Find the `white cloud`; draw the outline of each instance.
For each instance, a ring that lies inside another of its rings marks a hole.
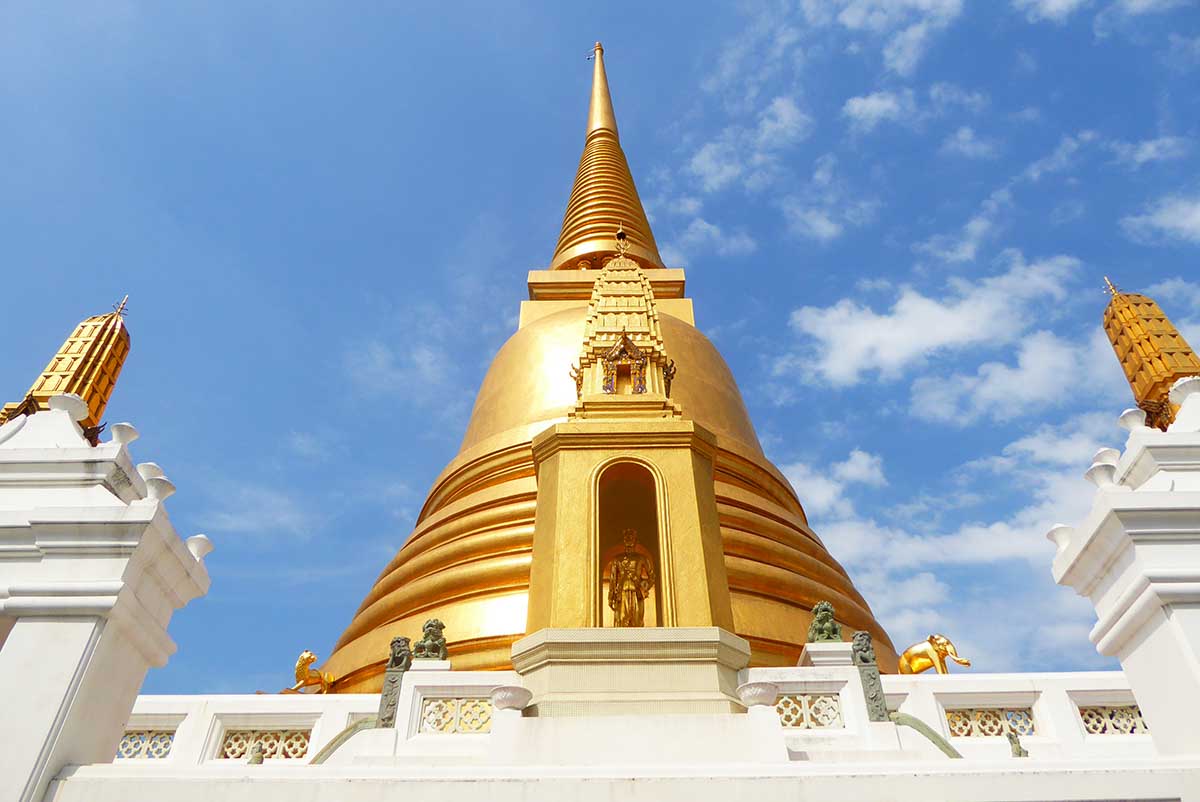
[[[435,389],[444,386],[450,378],[448,354],[427,344],[406,344],[398,350],[383,342],[374,340],[352,350],[346,355],[345,367],[352,384],[365,395],[387,394],[400,391],[422,396]]]
[[[1102,412],[1092,412],[1076,416],[1065,426],[1042,425],[1033,433],[1008,444],[1003,451],[1004,463],[996,467],[1007,469],[1014,467],[1020,462],[1030,461],[1077,470],[1087,465],[1098,448],[1108,444],[1115,435],[1115,423],[1112,415]]]
[[[876,488],[887,486],[887,481],[883,469],[883,461],[881,456],[854,448],[844,461],[822,468],[817,468],[807,463],[797,462],[782,466],[782,470],[797,493],[808,515],[832,515],[845,516],[853,514],[853,506],[846,496],[847,488],[852,485],[863,485]]]
[[[795,490],[808,515],[823,515],[827,513],[842,515],[850,514],[852,507],[843,495],[844,483],[837,480],[805,463],[793,463],[781,466],[782,471]]]
[[[882,91],[863,96],[851,97],[843,105],[842,114],[849,119],[853,129],[862,132],[869,132],[883,122],[896,122],[903,123],[913,121],[918,115],[912,92],[906,89],[900,92]]]
[[[1129,236],[1137,240],[1147,242],[1159,242],[1165,240],[1179,240],[1192,243],[1200,244],[1200,195],[1190,197],[1178,195],[1163,198],[1154,203],[1141,214],[1123,217],[1120,222],[1122,227]]]
[[[248,482],[241,482],[220,488],[218,506],[200,514],[210,533],[242,533],[256,535],[269,535],[280,534],[308,538],[320,525],[315,515],[308,509],[304,498],[288,492]]]
[[[716,141],[705,144],[697,150],[688,164],[689,171],[700,179],[702,188],[707,192],[713,192],[724,188],[738,178],[744,169],[737,150],[732,143]]]
[[[720,227],[698,217],[693,219],[677,241],[675,251],[693,258],[701,252],[715,253],[719,256],[739,256],[751,253],[756,249],[757,245],[754,239],[744,231],[732,232],[725,232]]]
[[[1080,219],[1086,214],[1086,205],[1082,200],[1076,199],[1069,199],[1056,204],[1052,210],[1048,219],[1051,224],[1057,226],[1066,224]]]
[[[1168,37],[1168,48],[1163,57],[1168,66],[1178,70],[1187,70],[1200,64],[1200,35],[1193,37],[1183,36],[1172,32]]]
[[[1156,283],[1146,288],[1146,294],[1156,299],[1161,305],[1165,304],[1171,306],[1178,304],[1189,305],[1192,313],[1200,313],[1200,283],[1190,282],[1179,277],[1174,277]]]
[[[962,13],[962,0],[802,0],[801,5],[809,25],[824,26],[836,23],[848,31],[867,33],[877,36],[882,45],[882,55],[885,67],[905,77],[913,72],[929,47],[933,36],[946,28]]]
[[[806,139],[812,131],[812,118],[801,110],[794,99],[786,96],[779,96],[771,100],[758,115],[755,125],[751,127],[736,125],[726,127],[717,138],[702,145],[696,150],[687,165],[688,172],[699,179],[704,192],[717,192],[740,180],[748,189],[758,189],[772,181],[778,172],[778,153]]]
[[[868,198],[852,197],[837,174],[837,158],[832,154],[826,154],[816,160],[811,180],[798,193],[781,199],[781,208],[790,231],[799,236],[825,243],[840,237],[848,227],[862,226],[874,219],[879,202]]]
[[[990,102],[988,97],[984,92],[966,90],[953,83],[939,82],[932,85],[929,90],[930,101],[936,113],[941,114],[946,113],[957,106],[973,113],[978,113],[984,110]]]
[[[773,99],[759,117],[756,138],[757,146],[764,150],[775,150],[799,142],[808,136],[812,128],[812,119],[798,107],[794,99],[784,96],[780,96]]]
[[[1006,272],[978,280],[950,279],[947,295],[934,299],[905,286],[891,308],[881,313],[848,298],[828,307],[803,307],[790,314],[790,328],[803,339],[801,350],[781,356],[773,367],[777,376],[799,371],[802,377],[841,386],[857,384],[867,373],[876,372],[885,378],[893,378],[937,352],[981,345],[992,347],[1016,340],[1032,323],[1032,301],[1049,302],[1063,299],[1068,281],[1078,269],[1078,260],[1063,255],[1028,263],[1015,251],[1008,254],[1010,265]]]
[[[1084,342],[1070,342],[1048,331],[1038,331],[1023,337],[1018,344],[1015,363],[989,362],[982,365],[973,373],[960,373],[947,376],[926,375],[912,383],[910,411],[917,418],[963,426],[985,416],[997,421],[1005,421],[1075,403],[1083,395],[1095,401],[1108,397],[1118,403],[1122,394],[1129,395],[1107,340],[1098,329]]]
[[[824,209],[804,206],[793,201],[785,203],[784,212],[791,230],[801,236],[824,243],[834,240],[841,236],[844,230],[844,226],[833,219],[830,212]]]
[[[974,261],[980,248],[996,231],[1000,225],[1000,217],[1011,205],[1011,192],[1005,188],[995,191],[981,203],[979,210],[965,223],[960,231],[952,235],[940,234],[914,246],[915,251],[927,254],[947,263],[961,263]]]
[[[1134,143],[1113,140],[1107,143],[1119,163],[1135,168],[1151,162],[1174,160],[1185,157],[1190,149],[1190,142],[1182,137],[1166,136]]]
[[[743,114],[758,106],[763,87],[789,68],[800,69],[804,60],[804,52],[800,46],[801,30],[789,9],[763,5],[755,8],[746,27],[725,41],[717,54],[715,70],[703,80],[701,86],[705,92],[722,94],[731,113]]]
[[[939,510],[927,510],[917,531],[896,524],[890,501],[877,506],[887,517],[887,523],[864,513],[839,490],[834,504],[825,499],[814,507],[801,491],[800,498],[834,556],[843,563],[899,649],[926,636],[931,631],[945,631],[980,670],[988,671],[1102,664],[1085,636],[1095,615],[1088,602],[1053,584],[1047,567],[1054,551],[1043,535],[1055,522],[1080,520],[1090,508],[1093,490],[1080,476],[1094,450],[1117,439],[1114,416],[1084,413],[1059,426],[1042,426],[1037,432],[1014,441],[993,458],[949,473],[968,476],[991,495],[1025,493],[1026,501],[1009,514],[991,520],[967,521],[938,532]],[[959,490],[925,498],[953,509]],[[829,482],[831,468],[818,474]],[[973,634],[986,630],[986,638]]]
[[[1114,7],[1129,15],[1138,15],[1163,12],[1183,5],[1189,0],[1116,0]]]
[[[1083,146],[1097,139],[1097,133],[1086,130],[1074,135],[1064,135],[1052,153],[1030,164],[1021,174],[1021,178],[1037,183],[1045,175],[1065,170],[1074,165],[1076,155]]]
[[[1030,22],[1048,20],[1057,23],[1062,23],[1074,12],[1088,4],[1091,0],[1012,0],[1014,8],[1025,13]]]
[[[962,126],[944,140],[941,146],[941,153],[972,159],[988,159],[995,158],[998,154],[998,148],[994,140],[979,138],[970,126]]]
[[[1145,292],[1167,309],[1173,323],[1185,339],[1194,349],[1200,347],[1200,283],[1189,282],[1177,277],[1159,282],[1147,288]],[[1183,316],[1178,313],[1182,308]]]
[[[852,129],[857,132],[869,132],[885,122],[914,126],[931,119],[948,115],[958,110],[976,114],[986,109],[990,101],[986,93],[968,90],[950,82],[938,82],[929,87],[927,105],[919,103],[911,89],[894,90],[883,90],[847,99],[843,104],[842,115],[847,118]]]
[[[847,483],[859,483],[874,487],[882,487],[888,484],[884,474],[882,457],[876,454],[872,454],[858,449],[853,449],[846,460],[833,466],[832,471],[835,477]]]
[[[909,26],[896,33],[884,47],[884,62],[887,67],[900,75],[907,76],[912,74],[927,49],[929,40],[934,31],[939,27],[930,22],[923,21]]]

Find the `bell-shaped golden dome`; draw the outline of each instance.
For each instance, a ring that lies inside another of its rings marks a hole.
[[[411,538],[385,569],[343,635],[325,668],[338,678],[335,687],[340,692],[378,692],[388,643],[394,635],[419,633],[424,619],[436,617],[444,621],[456,669],[508,668],[510,644],[524,635],[537,490],[531,440],[548,426],[565,420],[577,397],[567,371],[583,339],[586,303],[576,307],[547,315],[521,328],[500,349],[482,383],[460,452],[435,481]],[[666,349],[681,366],[671,394],[688,416],[718,436],[715,485],[736,633],[751,641],[755,665],[794,665],[806,635],[812,605],[821,600],[832,600],[842,624],[872,632],[881,666],[894,666],[895,649],[846,574],[808,526],[800,504],[788,482],[763,455],[734,378],[714,345],[689,322],[664,313],[660,320]]]

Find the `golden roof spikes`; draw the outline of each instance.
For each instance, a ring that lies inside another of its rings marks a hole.
[[[79,424],[86,429],[98,426],[130,348],[130,335],[122,320],[128,298],[127,294],[122,301],[113,307],[113,312],[88,318],[78,324],[21,402],[6,404],[0,412],[0,423],[18,415],[49,409],[49,398],[64,393],[80,395],[88,406],[89,415]]]
[[[1154,300],[1144,295],[1119,291],[1105,276],[1107,290],[1112,296],[1103,314],[1103,326],[1132,390],[1137,406],[1147,413],[1146,424],[1164,430],[1173,421],[1176,409],[1169,401],[1168,394],[1175,381],[1185,376],[1200,375],[1200,359]]]
[[[600,269],[606,257],[616,256],[618,250],[614,232],[621,226],[628,236],[627,256],[636,260],[645,267],[664,267],[620,143],[603,60],[603,47],[598,41],[594,47],[594,69],[585,146],[565,214],[559,239],[550,265],[551,269]]]

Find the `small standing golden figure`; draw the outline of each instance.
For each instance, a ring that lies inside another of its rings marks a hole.
[[[621,533],[625,551],[611,561],[608,603],[614,613],[613,625],[617,627],[644,627],[644,615],[645,599],[655,583],[655,571],[651,560],[637,549],[637,530],[626,529]]]

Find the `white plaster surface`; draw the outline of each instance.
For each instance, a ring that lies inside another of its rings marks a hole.
[[[697,639],[694,631],[641,631],[639,651],[622,650],[649,700],[697,687],[757,687],[750,709],[699,712],[624,705],[616,712],[595,707],[622,690],[596,661],[609,658],[615,636],[602,630],[537,633],[518,647],[523,672],[462,672],[431,662],[404,674],[395,728],[357,731],[321,765],[309,765],[312,756],[378,707],[378,695],[143,696],[128,705],[142,673],[174,648],[164,633],[172,611],[208,586],[196,553],[175,537],[160,503],[167,489],[152,469],[136,471],[125,452],[130,433],[97,449],[77,445],[63,409],[61,417],[0,431],[0,682],[40,669],[35,685],[4,698],[16,715],[0,718],[15,755],[34,742],[57,774],[45,798],[57,802],[223,801],[544,800],[895,800],[1200,800],[1200,658],[1200,432],[1178,424],[1168,433],[1147,429],[1135,415],[1123,416],[1130,434],[1123,454],[1102,450],[1088,474],[1097,486],[1096,503],[1083,525],[1055,529],[1054,577],[1094,601],[1099,618],[1091,638],[1101,651],[1121,658],[1123,672],[884,675],[882,681],[889,708],[918,717],[964,756],[953,761],[913,729],[868,720],[859,671],[847,661],[848,644],[818,644],[796,668],[737,668],[734,636],[715,632],[705,658],[721,670],[701,675],[681,661],[670,644]],[[422,733],[421,710],[430,698],[487,698],[499,686],[533,691],[534,706],[494,711],[489,734]],[[308,757],[256,765],[217,757],[225,733],[228,728],[312,729]],[[951,736],[946,712],[964,708],[1029,708],[1036,732],[1020,738],[1030,757],[1014,758],[1004,736]],[[841,720],[822,728],[785,727],[766,699],[771,686],[782,696],[836,696]],[[1150,733],[1093,735],[1084,730],[1079,707],[1141,705]],[[172,753],[166,759],[110,761],[121,728],[174,730]],[[587,704],[537,707],[539,671],[562,665],[552,687],[564,700],[577,693]],[[1185,396],[1185,425],[1200,402],[1200,392]],[[41,478],[52,470],[64,480],[52,492]]]
[[[175,533],[161,501],[169,494],[164,484],[154,493],[132,464],[127,448],[137,432],[127,424],[117,429],[122,438],[93,447],[84,437],[77,422],[87,409],[76,396],[51,398],[50,410],[14,420],[0,428],[0,617],[4,622],[0,654],[0,799],[27,802],[41,799],[48,782],[64,765],[110,761],[148,667],[163,665],[176,648],[165,630],[174,611],[208,590],[209,580],[203,565]]]
[[[1192,378],[1177,382],[1173,397],[1184,404],[1175,422],[1166,433],[1143,425],[1144,417],[1126,413],[1121,420],[1130,433],[1123,453],[1117,458],[1112,449],[1102,450],[1087,475],[1097,486],[1092,510],[1078,528],[1058,527],[1049,534],[1058,547],[1052,564],[1055,579],[1092,601],[1098,617],[1089,637],[1101,654],[1118,657],[1161,754],[1200,754],[1200,729],[1195,711],[1200,704],[1200,543],[1200,399],[1200,380]]]

